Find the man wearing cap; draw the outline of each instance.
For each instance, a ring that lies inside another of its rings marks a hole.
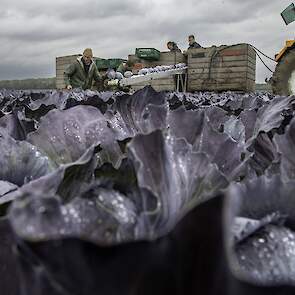
[[[64,72],[64,78],[67,90],[74,88],[82,88],[83,90],[90,89],[92,86],[93,80],[100,81],[101,77],[99,73],[95,63],[93,61],[93,56],[92,49],[88,48],[83,51],[83,56],[77,58],[77,59],[73,64],[69,65]]]

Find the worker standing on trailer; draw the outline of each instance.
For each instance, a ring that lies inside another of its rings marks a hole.
[[[117,72],[119,72],[123,74],[123,76],[125,72],[128,71],[132,71],[132,66],[133,68],[134,64],[132,61],[128,60],[127,62],[122,62],[117,69]]]
[[[180,52],[181,54],[181,51],[175,42],[171,41],[170,40],[167,44],[167,48],[171,51],[169,52]]]
[[[198,43],[196,42],[195,37],[194,35],[190,35],[188,38],[188,41],[189,45],[188,50],[191,49],[198,48],[202,48],[202,46]]]
[[[84,90],[91,89],[94,80],[98,82],[102,79],[99,73],[96,65],[93,60],[93,54],[91,48],[86,48],[83,53],[83,56],[77,58],[77,60],[72,64],[68,66],[64,72],[64,77],[66,88],[69,90],[73,88],[81,88]]]

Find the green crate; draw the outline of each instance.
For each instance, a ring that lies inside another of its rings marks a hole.
[[[135,55],[139,58],[146,60],[153,61],[158,61],[160,58],[160,51],[154,48],[136,48],[136,50]]]
[[[292,4],[287,7],[281,14],[282,17],[286,25],[287,25],[295,21],[295,6],[293,2]]]
[[[108,59],[109,63],[109,68],[116,69],[124,62],[126,62],[126,60],[118,58],[110,58],[112,59]]]
[[[109,60],[100,58],[97,58],[95,61],[96,65],[99,70],[108,69],[110,67]]]

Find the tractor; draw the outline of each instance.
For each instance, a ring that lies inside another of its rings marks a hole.
[[[274,94],[281,95],[295,95],[295,40],[286,41],[285,47],[276,55],[275,59],[277,63],[275,71],[271,80],[272,87]],[[284,21],[287,25],[294,21],[295,21],[295,6],[293,2],[292,4],[285,9],[281,14]]]

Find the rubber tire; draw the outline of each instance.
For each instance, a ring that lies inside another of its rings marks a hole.
[[[295,47],[294,47],[288,51],[277,64],[275,71],[272,78],[272,85],[273,93],[277,95],[284,95],[288,96],[292,94],[289,88],[289,84],[288,83],[292,73],[295,69]]]

